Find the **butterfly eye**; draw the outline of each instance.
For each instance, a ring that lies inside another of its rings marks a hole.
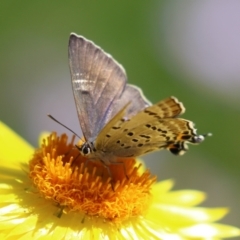
[[[81,148],[80,150],[81,154],[85,156],[90,154],[91,152],[91,148],[89,144],[90,143],[84,143]]]

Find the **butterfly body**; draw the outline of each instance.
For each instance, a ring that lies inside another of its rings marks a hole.
[[[81,144],[77,146],[82,154],[90,159],[98,159],[106,164],[113,162],[118,158],[126,158],[137,157],[156,150],[167,149],[177,155],[183,154],[187,149],[187,143],[198,143],[204,140],[204,135],[197,135],[196,131],[192,122],[178,117],[184,113],[185,109],[182,103],[175,97],[170,97],[159,102],[153,105],[144,97],[142,92],[138,87],[128,84],[125,71],[122,66],[115,61],[110,55],[106,53],[92,42],[81,36],[75,34],[71,34],[69,42],[69,60],[72,79],[72,86],[80,124],[85,139]]]

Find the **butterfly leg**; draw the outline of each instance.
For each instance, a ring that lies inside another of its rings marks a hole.
[[[82,225],[85,221],[85,216],[87,215],[84,215],[81,221]]]
[[[80,153],[72,160],[71,164],[71,168],[73,166],[75,161],[77,160],[80,155]]]
[[[54,215],[58,218],[61,218],[62,214],[63,214],[64,206],[57,206],[59,207],[58,212],[57,211]]]
[[[108,165],[103,161],[100,162],[104,165],[103,166],[107,169],[108,174],[111,179],[110,183],[111,183],[112,190],[115,192],[113,183],[113,179],[112,174]]]

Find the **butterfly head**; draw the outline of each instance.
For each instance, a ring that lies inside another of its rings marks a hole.
[[[90,144],[86,142],[87,143],[85,143],[80,147],[80,151],[83,156],[87,156],[87,155],[91,154],[92,150]]]
[[[89,142],[82,139],[80,139],[80,140],[76,145],[76,147],[80,152],[82,156],[89,157],[95,150],[93,149],[95,149],[92,142]]]

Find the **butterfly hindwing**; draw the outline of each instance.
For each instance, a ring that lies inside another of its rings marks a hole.
[[[158,118],[173,118],[177,117],[185,112],[185,108],[181,102],[175,97],[172,96],[172,97],[167,98],[145,109],[144,112],[157,117]]]
[[[186,120],[177,118],[175,117],[179,115],[185,110],[182,104],[175,97],[170,97],[154,105],[148,107],[141,111],[131,118],[126,120],[121,118],[126,110],[122,111],[122,113],[116,116],[114,120],[109,123],[100,133],[96,143],[96,149],[111,153],[118,157],[134,157],[142,155],[148,152],[170,147],[178,142],[183,142],[189,140],[193,134],[191,127],[194,126]],[[185,138],[181,136],[185,136]]]
[[[127,119],[135,115],[139,112],[143,110],[151,105],[150,101],[147,100],[143,94],[140,88],[137,87],[133,85],[127,84],[124,90],[124,91],[119,99],[115,101],[112,112],[111,117],[114,117],[126,104],[130,103],[128,107],[125,112],[124,118]]]

